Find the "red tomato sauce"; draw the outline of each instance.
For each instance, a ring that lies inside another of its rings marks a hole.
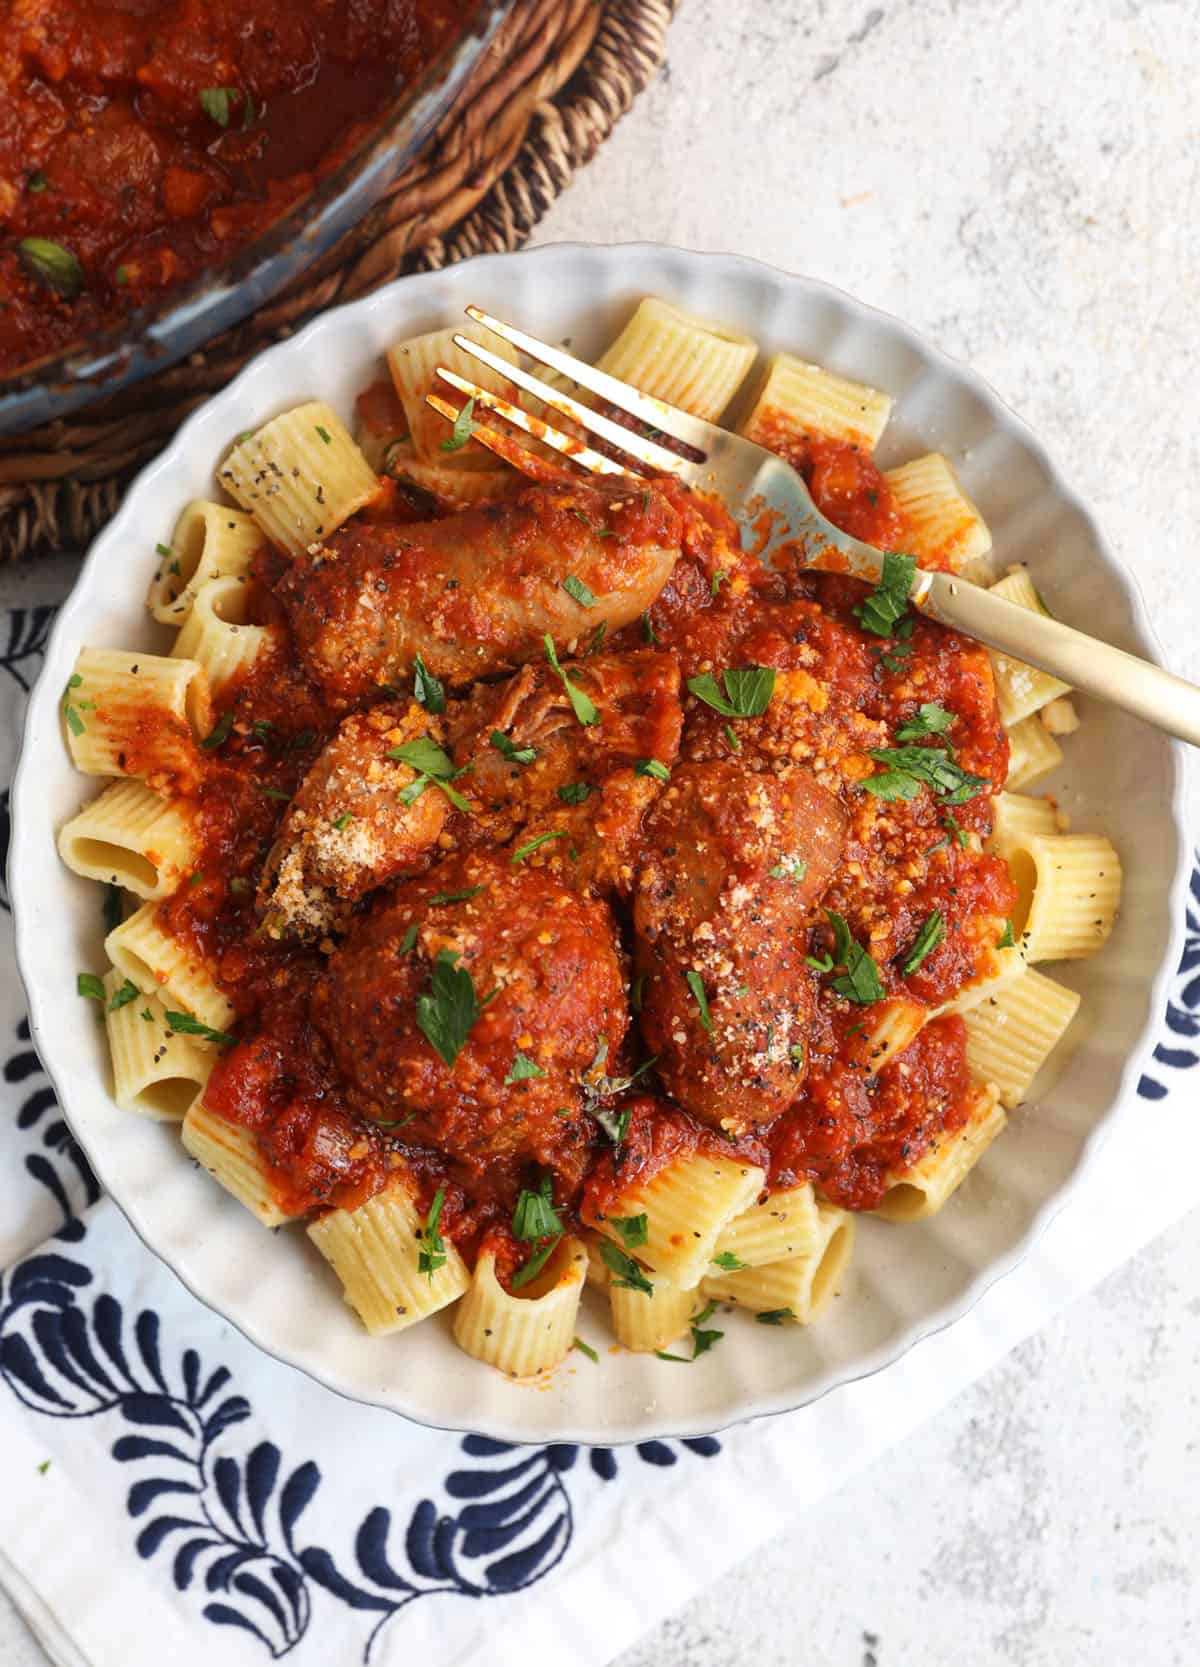
[[[0,375],[89,336],[169,288],[213,268],[259,234],[343,160],[397,96],[460,31],[474,8],[467,0],[324,0],[302,7],[283,0],[124,0],[28,0],[8,22],[0,73]]]
[[[771,666],[777,679],[767,712],[737,725],[692,696],[685,698],[682,759],[704,761],[742,752],[765,770],[798,761],[841,798],[851,821],[844,857],[809,933],[816,997],[806,1081],[797,1101],[772,1124],[736,1141],[725,1138],[659,1097],[652,1071],[603,1109],[629,1118],[620,1143],[586,1115],[563,1134],[562,1162],[553,1164],[554,1203],[566,1224],[605,1213],[624,1192],[685,1152],[713,1151],[763,1165],[771,1189],[810,1179],[837,1204],[860,1211],[877,1205],[896,1168],[915,1162],[936,1138],[961,1126],[973,1100],[960,1018],[929,1021],[900,1058],[873,1075],[864,1062],[864,1037],[881,1010],[844,999],[819,967],[834,941],[824,910],[836,912],[873,958],[884,994],[935,1009],[982,971],[1016,895],[1003,862],[976,848],[990,830],[989,794],[1003,786],[1009,760],[985,651],[919,616],[894,640],[864,630],[855,613],[868,587],[849,578],[767,570],[742,552],[725,509],[673,485],[668,490],[684,521],[683,552],[667,585],[643,621],[615,634],[614,647],[651,645],[678,656],[685,679],[721,667]],[[423,1210],[443,1191],[442,1227],[462,1249],[489,1244],[504,1282],[530,1251],[510,1231],[517,1184],[513,1166],[431,1150],[394,1128],[353,1114],[328,1046],[313,1021],[312,990],[333,944],[302,946],[267,936],[254,913],[254,884],[290,799],[337,724],[285,647],[222,697],[229,733],[208,755],[195,800],[203,853],[193,882],[159,906],[159,922],[203,951],[237,1010],[243,1037],[218,1060],[206,1094],[208,1107],[255,1132],[283,1206],[293,1211],[359,1204],[400,1168],[415,1182]],[[896,734],[936,702],[951,724],[907,744],[943,749],[983,786],[952,809],[930,794],[891,803],[862,791],[861,780],[879,770],[870,750],[900,745]],[[835,519],[865,536],[879,536],[890,503],[867,456],[806,441],[803,458]],[[286,629],[273,593],[284,559],[265,550],[255,563],[251,617]],[[942,937],[908,974],[903,969],[924,926],[937,914]],[[393,492],[371,511],[375,520],[411,521],[414,507]],[[609,1072],[628,1075],[639,1061],[636,1020]],[[629,942],[628,906],[614,902],[618,931]]]

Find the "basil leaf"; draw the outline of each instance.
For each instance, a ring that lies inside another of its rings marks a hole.
[[[642,758],[635,763],[635,771],[637,775],[648,777],[665,782],[670,780],[670,769],[658,760],[653,758]]]
[[[205,114],[222,128],[228,127],[231,119],[230,99],[237,96],[237,89],[229,87],[214,87],[200,90],[198,97],[200,107]]]
[[[214,750],[218,748],[228,739],[233,727],[233,711],[228,710],[221,715],[212,729],[200,744],[204,750]]]
[[[579,804],[585,802],[596,789],[591,785],[585,782],[576,782],[560,786],[557,790],[557,797],[566,804]]]
[[[426,667],[421,656],[416,655],[414,665],[414,697],[417,702],[432,714],[440,714],[446,710],[446,697],[443,683],[432,675]]]
[[[921,782],[915,777],[902,771],[891,770],[880,773],[862,782],[863,789],[884,802],[910,801],[918,796],[921,790]]]
[[[494,730],[490,737],[490,744],[508,761],[524,765],[534,762],[537,756],[536,749],[530,746],[518,746],[505,734],[499,730]]]
[[[418,940],[418,928],[414,922],[407,929],[397,951],[399,957],[405,956],[411,952]]]
[[[545,656],[550,666],[561,679],[577,720],[586,727],[599,723],[599,714],[595,705],[587,695],[575,685],[560,665],[551,635],[545,634],[544,639]]]
[[[417,1025],[447,1066],[453,1068],[481,1011],[470,972],[458,965],[459,955],[443,948],[438,954],[433,970],[430,990],[416,999]]]
[[[980,789],[990,785],[987,778],[971,774],[958,765],[945,748],[910,745],[870,750],[869,757],[889,767],[884,777],[896,775],[907,777],[919,784],[926,785],[947,804],[961,804],[976,796]],[[886,782],[881,792],[878,776],[863,783],[863,787],[881,797],[891,796],[909,798],[915,796],[912,791],[892,792],[892,784]]]
[[[648,1295],[653,1294],[653,1285],[637,1262],[608,1238],[600,1239],[600,1254],[607,1267],[616,1277],[611,1282],[614,1287],[636,1290]]]
[[[120,988],[115,991],[108,1003],[107,1011],[117,1011],[140,997],[141,992],[127,977]]]
[[[77,995],[102,1002],[106,1001],[102,978],[90,973],[78,973],[77,978]]]
[[[386,755],[389,759],[406,763],[415,770],[438,781],[455,779],[461,772],[457,771],[451,758],[440,746],[427,736],[388,750]]]
[[[881,579],[866,599],[853,610],[864,629],[883,637],[891,636],[896,625],[905,614],[916,571],[916,562],[913,556],[896,552],[888,552],[884,554]]]
[[[913,974],[933,950],[939,946],[945,937],[945,924],[940,910],[935,909],[930,914],[922,926],[908,954],[902,964],[902,971],[905,976]]]
[[[68,300],[74,299],[83,287],[83,271],[77,257],[63,245],[52,240],[40,237],[26,237],[17,244],[20,260],[27,271],[62,298]]]

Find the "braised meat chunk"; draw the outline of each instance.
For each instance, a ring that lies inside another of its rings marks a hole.
[[[312,765],[287,812],[265,867],[259,894],[259,906],[271,935],[320,936],[344,924],[351,904],[395,877],[427,868],[438,852],[437,843],[450,806],[443,792],[419,789],[418,774],[411,764],[392,755],[415,742],[437,741],[436,721],[414,701],[405,707],[389,703],[347,717]]]
[[[794,1100],[805,1077],[814,995],[812,975],[805,963],[805,927],[840,858],[846,831],[846,816],[838,801],[798,767],[781,775],[761,774],[734,760],[679,767],[650,818],[647,852],[638,879],[635,908],[637,976],[643,980],[641,1026],[660,1078],[674,1098],[697,1116],[734,1134],[774,1118]]]
[[[625,481],[526,487],[512,499],[432,522],[400,525],[355,521],[295,561],[278,588],[299,656],[329,702],[343,710],[373,695],[381,685],[404,686],[419,654],[433,676],[457,687],[542,657],[545,635],[565,649],[591,637],[602,624],[612,631],[636,619],[658,595],[679,553],[679,515],[664,492]]]
[[[472,1163],[512,1167],[531,1160],[569,1172],[585,1158],[588,1140],[581,1080],[598,1057],[615,1058],[627,1026],[625,987],[613,921],[606,907],[568,892],[551,877],[497,853],[453,857],[418,879],[401,883],[387,903],[359,925],[332,959],[313,996],[312,1014],[342,1074],[350,1106],[371,1120],[405,1127],[405,1136]]]

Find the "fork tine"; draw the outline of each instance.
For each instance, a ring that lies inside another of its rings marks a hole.
[[[455,345],[493,369],[499,369],[507,379],[542,401],[553,410],[603,439],[616,449],[632,457],[643,466],[661,472],[682,474],[694,467],[686,460],[654,442],[641,437],[565,394],[558,392],[529,373],[494,354],[487,348],[463,335],[453,337]]]
[[[643,393],[602,371],[494,317],[475,305],[464,308],[469,317],[532,358],[565,375],[577,384],[641,421],[702,452],[707,452],[719,430],[702,419],[696,418],[663,401]],[[504,367],[505,374],[510,374],[512,368],[506,363]]]
[[[527,434],[590,472],[609,475],[627,475],[629,471],[619,464],[575,440],[519,407],[439,365],[436,374],[459,392],[475,400],[476,404],[490,410]],[[459,414],[431,392],[425,401],[434,409],[452,420]],[[477,429],[473,437],[482,438],[482,431]]]

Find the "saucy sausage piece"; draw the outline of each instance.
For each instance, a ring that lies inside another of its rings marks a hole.
[[[567,891],[546,873],[513,862],[506,852],[452,857],[422,877],[401,883],[387,903],[358,925],[332,959],[313,993],[312,1016],[340,1068],[350,1108],[384,1124],[404,1123],[405,1139],[432,1146],[467,1165],[518,1166],[534,1161],[577,1176],[586,1162],[590,1135],[581,1080],[598,1057],[615,1058],[627,1027],[625,985],[613,919],[605,906]]]
[[[543,838],[537,864],[549,863],[570,886],[629,893],[644,814],[662,791],[662,778],[678,755],[682,726],[679,667],[674,656],[647,649],[563,662],[563,670],[596,711],[595,723],[581,723],[560,677],[546,664],[526,666],[504,685],[478,687],[467,701],[452,704],[445,717],[450,733],[459,737],[454,747],[455,762],[467,770],[462,780],[479,811],[460,832],[472,844]]]
[[[330,703],[343,709],[375,694],[380,686],[410,682],[417,654],[433,676],[457,686],[543,658],[546,634],[563,649],[590,639],[602,624],[612,631],[636,619],[656,597],[678,557],[679,515],[663,491],[621,480],[526,488],[509,500],[426,523],[401,525],[355,521],[335,533],[327,543],[295,560],[278,587],[298,653]]]
[[[780,775],[759,774],[737,761],[680,766],[649,819],[648,848],[638,879],[634,914],[637,974],[643,978],[641,1028],[666,1090],[695,1115],[734,1134],[773,1119],[794,1100],[807,1070],[814,981],[805,963],[806,923],[840,859],[848,823],[842,807],[808,772],[797,768]]]
[[[397,747],[425,738],[438,742],[437,721],[414,701],[405,708],[387,704],[347,717],[312,765],[289,807],[265,866],[258,903],[270,935],[319,936],[344,924],[349,905],[396,876],[429,867],[450,806],[445,795],[431,786],[406,803],[405,790],[414,788],[417,773],[407,763],[387,756]]]

